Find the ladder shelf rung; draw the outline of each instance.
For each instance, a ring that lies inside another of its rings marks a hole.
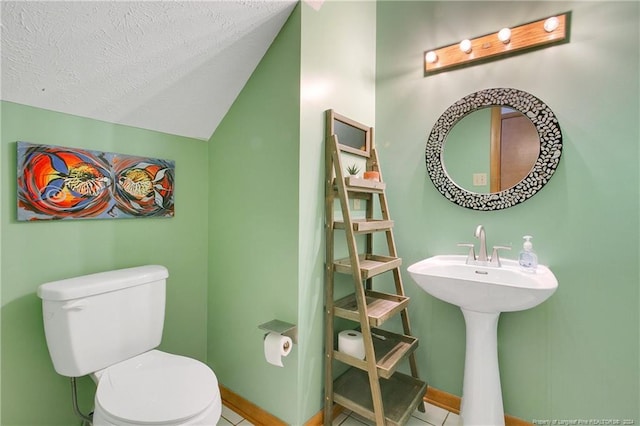
[[[382,293],[370,290],[365,290],[366,307],[370,325],[375,327],[379,326],[391,317],[407,307],[409,302],[409,297],[393,294]],[[334,315],[343,318],[358,322],[360,318],[355,292],[334,302]]]
[[[422,401],[426,391],[426,383],[413,377],[400,373],[396,373],[388,379],[380,379],[380,384],[386,424],[397,426],[404,425],[418,405]],[[367,371],[351,368],[334,381],[334,399],[336,403],[370,420],[375,420],[375,416]]]
[[[402,262],[402,258],[371,254],[361,254],[358,256],[360,265],[361,277],[363,280],[368,279],[401,266]],[[334,270],[339,273],[352,274],[350,258],[342,258],[334,261]]]
[[[373,345],[376,356],[376,361],[379,377],[388,378],[394,374],[399,363],[415,350],[418,345],[418,339],[414,337],[390,332],[382,329],[372,328]],[[337,350],[334,350],[334,358],[337,360],[363,370],[367,370],[367,365],[366,361],[351,356]]]
[[[352,222],[352,227],[354,232],[359,233],[369,233],[381,231],[386,231],[392,229],[394,225],[394,220],[370,219],[353,219]],[[334,221],[334,229],[345,229],[345,225],[344,221]]]

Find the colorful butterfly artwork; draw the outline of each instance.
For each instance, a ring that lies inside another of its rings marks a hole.
[[[56,146],[17,142],[17,183],[18,221],[66,219],[157,217],[174,217],[174,184],[175,166],[174,161]]]

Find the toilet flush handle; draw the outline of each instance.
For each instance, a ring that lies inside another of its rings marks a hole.
[[[77,301],[72,301],[65,303],[62,307],[63,310],[70,311],[78,311],[83,310],[86,306],[86,304],[81,300],[75,300]]]

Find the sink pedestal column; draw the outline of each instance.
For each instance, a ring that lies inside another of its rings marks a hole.
[[[472,311],[461,308],[465,319],[466,327],[466,348],[463,389],[461,408],[462,425],[467,426],[505,426],[498,361],[497,344],[497,326],[500,313],[485,313]]]

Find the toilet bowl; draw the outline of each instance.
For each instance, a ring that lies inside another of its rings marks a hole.
[[[221,400],[216,376],[208,366],[196,360],[155,350],[153,350],[92,374],[92,378],[97,384],[93,422],[94,426],[165,425],[216,425],[221,413]]]

